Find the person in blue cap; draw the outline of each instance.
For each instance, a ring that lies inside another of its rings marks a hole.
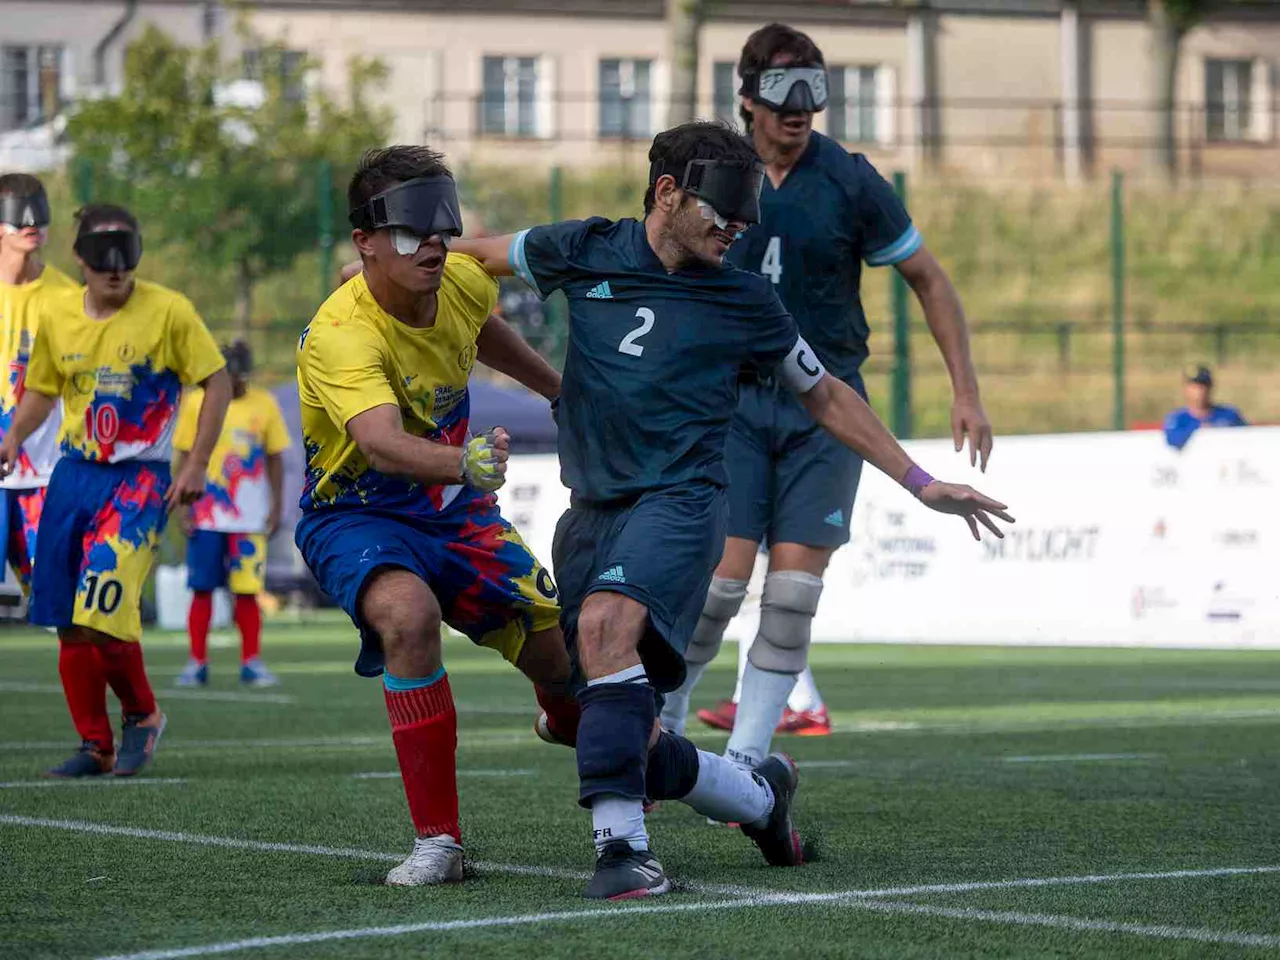
[[[1232,427],[1245,426],[1249,424],[1237,408],[1228,405],[1214,404],[1212,397],[1214,382],[1211,370],[1207,366],[1200,365],[1189,368],[1185,373],[1184,394],[1187,404],[1168,414],[1164,422],[1163,429],[1167,443],[1175,449],[1182,450],[1197,430],[1202,427]]]

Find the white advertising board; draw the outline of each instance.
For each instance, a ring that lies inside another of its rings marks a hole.
[[[1008,503],[1018,521],[1002,540],[973,541],[962,519],[932,513],[877,470],[865,469],[853,515],[851,543],[833,557],[814,627],[814,640],[955,643],[1280,647],[1280,427],[1201,431],[1182,452],[1170,450],[1158,432],[1000,437],[986,475],[973,471],[947,440],[909,442],[910,455],[935,476],[975,486]],[[499,501],[542,561],[549,564],[555,523],[569,503],[554,456],[515,458]],[[754,617],[750,601],[728,632],[739,640],[754,635]]]

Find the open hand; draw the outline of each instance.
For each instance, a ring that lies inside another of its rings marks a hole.
[[[956,453],[964,449],[965,439],[968,438],[971,466],[980,462],[981,471],[985,471],[993,444],[992,428],[979,399],[957,397],[951,410],[951,423]]]
[[[966,485],[932,481],[920,491],[919,498],[923,504],[938,512],[962,516],[966,521],[975,539],[981,540],[978,524],[980,523],[998,538],[1003,538],[1004,534],[991,519],[992,515],[1010,524],[1016,521],[1007,511],[1007,506],[986,496]]]

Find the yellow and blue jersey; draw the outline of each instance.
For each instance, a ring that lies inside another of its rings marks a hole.
[[[290,441],[281,411],[273,396],[265,390],[249,386],[242,396],[233,399],[228,408],[222,431],[210,458],[206,481],[206,493],[191,507],[194,529],[233,533],[261,533],[265,530],[271,503],[271,494],[266,469],[266,457],[280,454],[289,447]],[[174,443],[175,450],[187,453],[194,444],[204,392],[198,389],[188,393],[181,405]]]
[[[47,297],[80,289],[73,280],[53,266],[46,264],[39,277],[30,282],[18,285],[0,283],[0,355],[7,364],[7,375],[0,382],[0,437],[9,431],[18,404],[25,390],[27,370],[32,348],[39,328],[41,302]],[[46,485],[58,456],[58,436],[61,418],[61,406],[24,441],[17,469],[0,483],[0,488],[23,489]]]
[[[63,400],[64,417],[60,435],[60,453],[66,459],[96,463],[169,461],[172,453],[172,441],[182,386],[202,382],[225,365],[222,353],[190,302],[183,296],[157,284],[139,280],[124,307],[102,321],[86,315],[81,290],[62,292],[41,301],[40,332],[36,338],[26,374],[26,387]]]
[[[444,445],[461,446],[467,441],[469,413],[468,381],[476,358],[476,340],[496,301],[498,286],[473,257],[449,253],[444,267],[435,322],[430,328],[412,328],[386,313],[373,298],[363,273],[346,283],[329,297],[298,340],[297,363],[303,437],[307,464],[301,506],[305,512],[347,507],[368,507],[430,517],[445,509],[464,488],[458,486],[429,486],[374,470],[346,430],[350,419],[383,404],[398,408],[406,432]]]

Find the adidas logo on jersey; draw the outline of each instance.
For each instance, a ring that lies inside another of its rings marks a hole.
[[[586,298],[595,299],[614,299],[608,281],[603,281],[592,288],[585,294]]]
[[[842,527],[844,522],[843,514],[842,510],[836,510],[828,515],[824,520],[824,523],[830,525],[837,527]]]
[[[625,584],[626,580],[623,569],[621,565],[616,565],[599,574],[597,580],[616,583]]]

